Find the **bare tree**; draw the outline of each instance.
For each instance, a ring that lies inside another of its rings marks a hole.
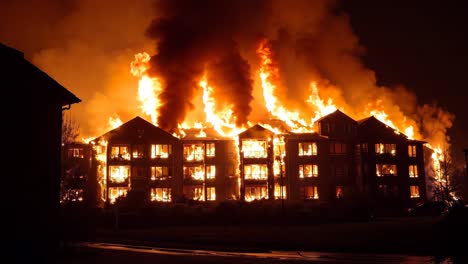
[[[76,142],[79,135],[79,126],[75,118],[70,114],[66,114],[62,111],[62,144],[65,145],[71,143]]]
[[[459,199],[459,193],[461,190],[463,182],[463,172],[455,166],[448,150],[446,148],[442,154],[440,159],[438,160],[438,164],[433,165],[433,175],[429,178],[432,184],[431,188],[434,195],[434,199],[440,201],[451,201]]]

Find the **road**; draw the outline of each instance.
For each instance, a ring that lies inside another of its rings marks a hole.
[[[201,250],[194,250],[171,248],[163,248],[129,245],[101,243],[80,243],[75,245],[75,251],[71,254],[64,256],[60,259],[60,263],[68,264],[77,263],[98,263],[103,264],[110,263],[114,264],[127,263],[137,264],[154,263],[201,263],[205,264],[218,263],[238,264],[251,263],[360,263],[364,264],[368,263],[377,264],[404,263],[408,264],[429,263],[452,263],[445,260],[436,261],[433,256],[420,256],[380,254],[339,253],[296,251],[274,251],[257,253]]]

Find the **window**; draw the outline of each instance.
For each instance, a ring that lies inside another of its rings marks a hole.
[[[69,149],[68,150],[68,157],[70,158],[74,157],[72,158],[84,158],[84,155],[83,148],[71,148]]]
[[[207,187],[207,201],[212,201],[216,200],[216,194],[215,187]]]
[[[265,186],[249,186],[245,188],[245,201],[251,202],[249,201],[264,199],[268,199],[267,187]]]
[[[410,186],[410,198],[419,198],[420,196],[419,190],[419,186],[415,186],[414,185]]]
[[[309,177],[318,177],[318,165],[314,164],[301,164],[303,165],[299,165],[299,176],[300,178]]]
[[[216,169],[215,165],[207,165],[206,168],[206,178],[209,179],[214,179],[216,174]]]
[[[307,186],[301,187],[302,198],[303,196],[304,198],[305,199],[319,199],[318,190],[317,186],[313,185],[311,186]]]
[[[170,202],[171,200],[171,188],[151,188],[151,201],[166,202]]]
[[[110,176],[110,181],[113,183],[122,183],[126,182],[130,175],[130,166],[109,166]]]
[[[414,145],[409,145],[408,148],[408,153],[409,157],[416,157],[416,146]]]
[[[207,143],[206,146],[206,156],[209,157],[214,157],[215,155],[215,143]]]
[[[204,144],[200,144],[202,143],[198,144],[184,144],[183,148],[184,160],[189,161],[203,161],[204,159]]]
[[[205,200],[204,190],[204,186],[202,185],[194,185],[196,186],[190,185],[185,185],[187,186],[183,186],[183,193],[186,198],[190,200],[203,201]]]
[[[314,142],[302,142],[298,144],[299,151],[298,155],[301,156],[308,156],[317,155],[317,144]]]
[[[268,169],[266,164],[246,164],[248,165],[244,165],[244,173],[245,179],[252,180],[266,180],[268,177]]]
[[[275,199],[286,199],[287,197],[286,186],[281,186],[280,184],[276,183],[275,182],[274,191],[274,195]]]
[[[267,141],[265,140],[243,140],[242,143],[242,151],[244,155],[245,158],[265,158],[268,156],[267,147]]]
[[[198,200],[200,201],[204,200],[204,188],[202,187],[196,187],[192,189],[192,193],[191,194],[192,198],[190,198],[194,200]]]
[[[68,189],[61,192],[61,197],[60,201],[61,203],[70,202],[79,202],[83,201],[83,197],[84,197],[83,193],[83,189]]]
[[[172,149],[172,147],[171,145],[163,144],[152,144],[151,147],[151,157],[152,159],[157,158],[168,158],[171,153]]]
[[[154,166],[156,167],[151,167],[151,179],[152,181],[159,180],[165,180],[171,177],[170,173],[169,172],[169,168],[165,166]]]
[[[130,160],[130,155],[128,146],[112,146],[111,149],[111,159],[116,160]]]
[[[333,154],[345,154],[346,152],[346,144],[342,143],[330,143],[330,153]]]
[[[144,158],[145,156],[144,146],[142,145],[136,145],[132,146],[132,157],[135,158]]]
[[[418,170],[417,165],[409,165],[409,177],[412,178],[417,178],[418,176]]]
[[[389,154],[393,156],[397,155],[396,154],[396,144],[390,144],[379,143],[375,144],[375,153],[378,154]]]
[[[344,187],[342,186],[336,186],[336,192],[335,190],[336,196],[336,198],[339,199],[343,198],[344,194]]]
[[[376,164],[376,174],[378,177],[387,176],[396,176],[397,174],[397,169],[395,164]]]
[[[124,197],[127,195],[128,189],[129,188],[123,187],[110,187],[108,191],[109,191],[109,200],[111,204],[115,203],[116,199],[120,197]]]
[[[199,180],[204,180],[204,173],[205,175],[204,167],[203,165],[200,165],[196,166],[185,166],[183,167],[184,173],[184,178],[188,179]]]

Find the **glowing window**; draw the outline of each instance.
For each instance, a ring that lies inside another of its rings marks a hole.
[[[314,164],[303,164],[299,165],[299,176],[300,178],[311,177],[318,177],[318,165]]]
[[[130,166],[109,166],[110,177],[110,181],[113,183],[121,183],[126,182],[130,175]]]
[[[116,160],[130,160],[130,154],[128,146],[112,146],[111,149],[111,159]]]
[[[408,148],[408,153],[409,157],[416,157],[416,146],[414,145],[409,145]]]
[[[151,147],[151,157],[152,159],[159,158],[168,158],[171,153],[172,149],[172,146],[167,144],[152,144]]]
[[[166,202],[170,202],[171,200],[171,188],[151,188],[151,201]]]
[[[204,166],[202,165],[199,165],[195,166],[185,166],[183,167],[184,173],[184,178],[188,179],[199,180],[204,180],[204,173],[205,175]]]
[[[244,173],[245,179],[264,180],[268,179],[268,169],[266,164],[246,164],[248,165],[244,165]]]
[[[132,147],[132,157],[135,158],[144,158],[145,156],[144,145],[135,145],[133,146]]]
[[[298,144],[299,151],[298,155],[301,156],[308,156],[317,155],[317,144],[314,142],[302,142]]]
[[[207,189],[207,199],[208,201],[212,201],[216,200],[216,194],[215,187],[209,187],[205,188]]]
[[[68,157],[80,158],[84,158],[84,155],[83,148],[71,148],[69,149],[68,150]]]
[[[274,195],[275,199],[286,199],[287,197],[286,186],[281,186],[280,184],[276,183],[275,182],[274,191]]]
[[[183,188],[183,192],[185,196],[189,199],[200,201],[204,201],[205,200],[204,195],[204,188],[202,185],[199,185],[195,186],[184,186]]]
[[[415,186],[414,185],[410,186],[410,198],[419,198],[420,196],[419,190],[419,186]]]
[[[303,195],[304,199],[318,199],[319,197],[318,190],[317,186],[313,185],[311,186],[309,186],[301,187],[301,191]]]
[[[204,144],[184,144],[183,149],[184,159],[187,161],[203,161],[204,157]]]
[[[111,204],[115,203],[116,199],[120,197],[124,197],[127,195],[128,189],[129,188],[123,187],[110,187],[109,190],[109,200]]]
[[[418,176],[418,170],[417,165],[409,165],[409,177],[412,178],[417,178]]]
[[[397,174],[397,168],[395,164],[376,164],[376,174],[378,177],[387,176],[396,176]]]
[[[389,154],[393,156],[397,155],[396,154],[396,144],[390,144],[379,143],[375,144],[375,153],[378,154]]]
[[[214,157],[215,155],[215,143],[207,143],[206,146],[206,156],[209,157]]]
[[[267,147],[267,141],[265,140],[243,140],[242,143],[242,150],[245,158],[265,158],[268,156]]]
[[[169,168],[166,166],[154,166],[152,167],[151,168],[151,180],[155,181],[156,180],[165,180],[171,177],[170,173],[169,172]]]
[[[216,174],[216,169],[215,165],[207,165],[206,168],[206,178],[209,179],[214,179]]]
[[[264,199],[268,199],[268,195],[267,188],[266,186],[249,186],[245,188],[245,201],[250,201]]]

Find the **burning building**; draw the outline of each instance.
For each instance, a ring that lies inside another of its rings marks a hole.
[[[300,201],[312,200],[328,202],[338,199],[351,199],[357,195],[363,195],[375,201],[405,205],[426,199],[426,180],[423,147],[425,142],[411,139],[372,116],[368,118],[356,121],[339,110],[317,120],[316,126],[317,132],[272,131],[267,124],[256,124],[241,132],[234,138],[216,137],[216,131],[209,132],[198,129],[186,129],[183,137],[179,138],[141,118],[137,117],[91,141],[89,147],[94,149],[93,165],[87,166],[89,175],[96,175],[96,186],[103,202],[114,203],[117,198],[126,196],[129,192],[138,193],[147,201],[160,202],[178,202],[186,200],[209,201],[238,200],[250,201],[266,199]],[[66,152],[73,157],[84,158],[84,151],[71,145]],[[73,194],[81,193],[74,190]]]
[[[416,96],[404,87],[387,87],[378,85],[375,72],[366,68],[360,58],[363,48],[354,34],[347,16],[340,11],[336,1],[226,1],[160,1],[156,3],[157,11],[144,33],[154,49],[138,53],[139,49],[132,50],[134,61],[126,60],[124,78],[134,76],[133,85],[111,85],[108,90],[93,97],[86,110],[94,118],[82,117],[87,123],[84,135],[91,136],[95,160],[96,177],[101,200],[109,202],[138,190],[148,201],[171,202],[187,199],[203,201],[237,199],[249,201],[262,199],[281,200],[317,200],[344,199],[362,194],[374,199],[402,201],[414,201],[426,198],[425,178],[430,170],[442,157],[442,149],[450,147],[447,131],[452,125],[454,116],[435,105],[418,105]],[[423,149],[430,149],[433,155],[424,159]],[[122,125],[121,119],[127,119],[141,115]],[[112,128],[103,128],[108,122]]]

